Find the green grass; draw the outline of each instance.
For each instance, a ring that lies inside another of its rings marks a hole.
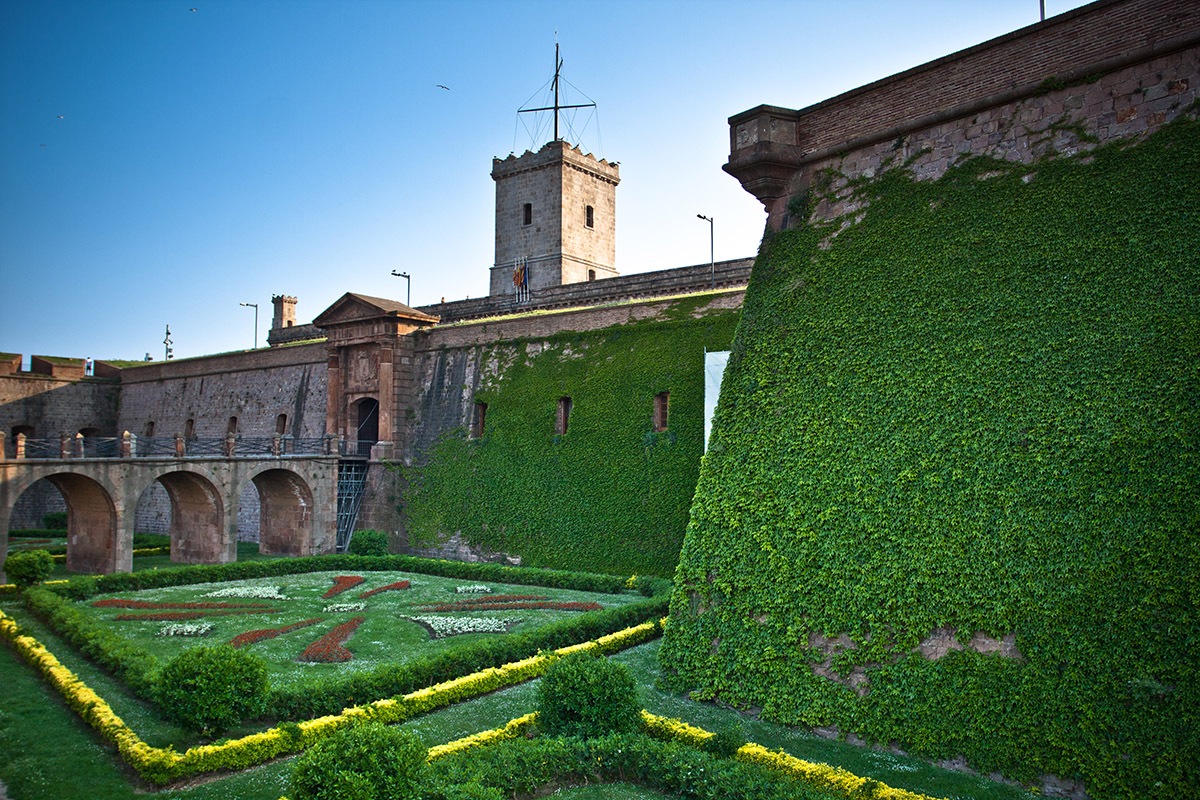
[[[384,664],[401,663],[439,653],[495,634],[467,634],[432,640],[426,630],[407,616],[477,617],[517,623],[509,629],[518,632],[577,616],[585,612],[547,609],[436,613],[421,609],[421,605],[484,598],[488,595],[457,594],[454,587],[477,582],[412,573],[390,572],[364,572],[365,582],[328,600],[320,596],[332,587],[334,577],[344,573],[330,571],[224,583],[207,583],[96,596],[92,602],[112,597],[158,602],[202,602],[263,603],[273,607],[272,613],[208,617],[190,622],[210,622],[214,628],[205,638],[159,636],[166,623],[158,621],[114,621],[118,615],[154,613],[135,609],[97,608],[88,603],[79,606],[163,663],[197,644],[226,643],[245,631],[280,627],[313,618],[322,621],[248,647],[266,660],[274,687],[319,682],[325,677],[374,670]],[[295,660],[309,644],[338,625],[358,615],[367,618],[344,646],[354,654],[352,661],[335,664],[300,663]],[[607,608],[643,600],[640,594],[613,595],[570,590],[488,583],[493,595],[536,596],[559,602],[595,602]],[[205,596],[212,591],[237,586],[275,587],[290,599],[279,601]],[[361,592],[407,579],[412,588],[380,593],[364,600],[357,597]],[[333,604],[364,604],[363,611],[324,612]]]
[[[626,783],[606,784],[582,786],[563,789],[554,793],[553,796],[565,800],[656,800],[670,796],[642,787]]]

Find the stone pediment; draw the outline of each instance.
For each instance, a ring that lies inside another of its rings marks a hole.
[[[347,292],[313,320],[316,326],[326,330],[344,325],[353,324],[377,320],[403,320],[419,326],[438,323],[439,317],[429,315],[397,301]]]

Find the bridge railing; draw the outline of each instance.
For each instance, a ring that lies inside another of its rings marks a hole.
[[[261,458],[324,455],[369,455],[371,444],[364,442],[344,442],[333,436],[298,438],[287,435],[259,437],[227,436],[223,438],[141,437],[126,432],[120,437],[86,437],[81,435],[50,438],[37,438],[19,434],[9,443],[4,433],[0,431],[0,458],[16,460],[66,460],[112,458],[171,458],[254,457]]]

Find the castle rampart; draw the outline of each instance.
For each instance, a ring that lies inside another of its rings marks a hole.
[[[796,111],[763,105],[729,118],[731,155],[724,168],[765,204],[772,228],[788,227],[799,207],[792,201],[833,189],[833,198],[815,209],[816,218],[827,220],[856,209],[845,205],[847,182],[902,163],[921,179],[934,179],[963,158],[982,155],[1027,164],[1052,152],[1073,153],[1118,138],[1141,135],[1159,128],[1195,101],[1200,80],[1200,5],[1184,0],[1102,0]],[[830,184],[815,180],[818,174],[833,176]]]

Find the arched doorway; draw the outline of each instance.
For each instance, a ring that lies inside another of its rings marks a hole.
[[[372,446],[379,441],[379,404],[376,399],[368,397],[361,399],[354,404],[355,436],[357,443],[356,455],[369,456]]]

